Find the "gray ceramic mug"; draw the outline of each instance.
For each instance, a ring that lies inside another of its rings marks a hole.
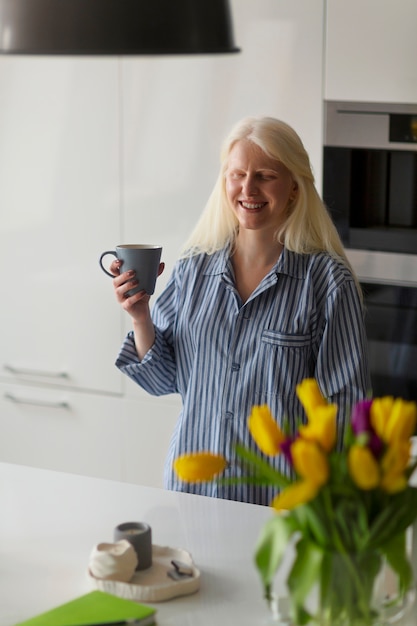
[[[114,529],[114,541],[116,542],[124,539],[130,542],[135,550],[138,560],[137,571],[149,568],[152,564],[152,535],[151,528],[148,524],[141,522],[127,522],[119,525]]]
[[[115,250],[106,251],[101,254],[99,262],[102,269],[109,276],[114,277],[103,265],[103,260],[106,255],[112,255],[123,262],[121,269],[122,272],[132,270],[136,271],[136,277],[139,282],[138,287],[129,291],[128,294],[133,295],[141,290],[145,290],[147,294],[152,295],[155,290],[155,286],[158,273],[162,250],[162,246],[157,245],[137,244],[123,244],[116,246]]]

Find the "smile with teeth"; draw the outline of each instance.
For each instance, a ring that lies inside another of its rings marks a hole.
[[[266,203],[265,202],[261,203],[252,203],[241,201],[240,200],[240,204],[241,204],[243,208],[248,209],[258,209],[262,208]]]

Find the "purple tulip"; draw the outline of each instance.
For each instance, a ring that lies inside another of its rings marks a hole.
[[[369,441],[368,446],[375,458],[379,459],[382,454],[384,450],[384,446],[383,442],[376,434],[373,430],[369,433]]]
[[[293,464],[293,461],[291,451],[291,446],[295,440],[296,439],[292,437],[288,437],[281,443],[280,448],[281,453],[290,465],[292,468]]]
[[[352,429],[356,437],[367,434],[368,440],[367,444],[375,458],[379,458],[383,451],[383,442],[377,435],[371,425],[370,418],[370,408],[372,404],[372,399],[368,400],[364,400],[357,403],[353,408],[351,421],[352,425]]]
[[[370,408],[372,404],[372,399],[360,401],[354,406],[351,419],[352,427],[353,431],[356,436],[364,433],[368,433],[371,431],[370,418]]]

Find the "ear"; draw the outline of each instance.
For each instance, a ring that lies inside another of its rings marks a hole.
[[[289,200],[292,201],[296,198],[298,191],[298,183],[295,181],[293,181],[293,185],[290,193]]]

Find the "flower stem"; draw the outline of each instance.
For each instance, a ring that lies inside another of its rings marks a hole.
[[[371,623],[371,608],[367,591],[368,587],[364,585],[363,579],[358,574],[358,570],[350,555],[345,545],[334,521],[333,509],[330,494],[327,488],[324,488],[322,492],[325,511],[327,518],[330,522],[331,537],[336,551],[340,556],[347,569],[349,576],[352,581],[354,589],[357,605],[349,603],[349,606],[341,607],[346,609],[361,617],[363,625]]]

